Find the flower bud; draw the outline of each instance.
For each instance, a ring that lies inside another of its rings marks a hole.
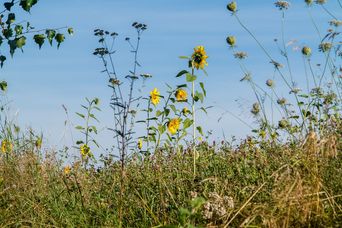
[[[311,48],[307,46],[304,46],[302,49],[302,54],[306,56],[310,56],[311,54]]]
[[[226,38],[226,42],[231,46],[235,46],[235,43],[236,41],[234,36],[229,36]]]
[[[273,87],[274,83],[274,81],[270,79],[269,78],[266,82],[266,85],[270,87]]]
[[[227,9],[232,12],[234,13],[235,11],[236,13],[237,5],[235,1],[234,1],[232,2],[227,5]]]

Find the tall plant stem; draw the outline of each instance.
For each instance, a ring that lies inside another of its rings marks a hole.
[[[195,106],[195,98],[194,100],[195,94],[195,81],[193,81],[192,84],[192,109],[193,127],[193,172],[194,178],[196,175],[196,123]],[[194,67],[192,67],[192,75],[194,75]]]

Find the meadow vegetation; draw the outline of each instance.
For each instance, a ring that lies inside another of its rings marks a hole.
[[[265,57],[265,63],[274,69],[274,75],[263,83],[256,81],[245,63],[248,53],[239,49],[239,38],[229,34],[226,39],[229,50],[241,67],[243,75],[241,81],[249,85],[256,99],[250,111],[256,120],[251,134],[240,140],[210,142],[204,130],[208,126],[200,126],[196,123],[197,112],[210,112],[210,107],[205,105],[206,92],[205,81],[211,79],[206,71],[208,56],[204,46],[195,46],[193,53],[180,57],[186,67],[176,75],[179,85],[167,85],[166,92],[161,88],[154,88],[144,96],[136,95],[138,81],[147,82],[152,75],[141,73],[139,48],[147,25],[135,21],[132,25],[137,35],[135,39],[125,37],[133,55],[133,63],[128,75],[118,75],[114,61],[115,43],[119,33],[96,29],[94,33],[100,43],[93,53],[103,65],[103,73],[108,79],[108,87],[112,92],[110,106],[113,112],[113,126],[108,126],[108,133],[113,134],[113,148],[109,154],[95,157],[94,152],[99,145],[96,140],[98,119],[95,114],[101,111],[99,98],[87,99],[82,106],[83,112],[75,113],[83,123],[75,127],[82,137],[75,145],[80,155],[72,159],[67,150],[55,151],[46,150],[42,144],[42,137],[31,130],[21,130],[8,116],[8,106],[2,101],[1,122],[0,193],[0,225],[6,227],[28,226],[57,227],[286,227],[342,227],[342,124],[341,120],[342,56],[340,29],[342,22],[325,6],[326,1],[304,0],[303,11],[308,11],[310,16],[312,7],[320,7],[328,16],[329,29],[324,35],[312,17],[312,26],[316,27],[320,42],[315,48],[303,44],[295,54],[302,56],[305,75],[298,75],[291,65],[290,52],[291,48],[284,39],[284,30],[275,43],[280,55],[274,58],[239,17],[243,12],[236,1],[227,3],[227,11],[263,52]],[[286,23],[286,12],[292,8],[288,1],[275,1],[275,6],[279,9],[283,29]],[[277,85],[282,85],[289,93],[289,97],[280,97]],[[307,82],[302,90],[296,82],[296,77],[304,77]],[[5,37],[9,43],[20,40],[21,34],[11,35],[15,37]],[[137,135],[134,128],[141,124],[145,131],[143,135]],[[38,1],[20,0],[20,6],[25,6]],[[50,29],[40,36],[49,40]],[[338,0],[339,12],[342,12],[342,4]],[[5,92],[7,85],[3,84],[0,89]],[[6,24],[10,30],[11,21]],[[319,60],[320,64],[312,65]]]

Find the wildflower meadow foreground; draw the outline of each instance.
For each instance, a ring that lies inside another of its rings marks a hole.
[[[280,37],[274,39],[274,50],[269,50],[249,26],[243,16],[247,6],[241,7],[238,0],[225,3],[225,13],[230,16],[230,23],[237,23],[246,37],[241,38],[233,34],[227,25],[227,35],[221,38],[225,45],[220,52],[234,56],[235,62],[227,63],[240,66],[241,74],[239,80],[250,88],[253,102],[247,108],[254,121],[247,124],[243,117],[228,110],[229,117],[251,127],[250,133],[241,139],[211,138],[210,124],[205,125],[200,119],[210,115],[215,106],[208,104],[207,84],[216,77],[209,72],[212,56],[205,45],[195,44],[178,56],[183,68],[172,77],[173,83],[166,82],[164,87],[156,86],[151,83],[154,75],[146,73],[141,61],[144,55],[141,48],[150,29],[148,25],[140,22],[132,22],[133,37],[120,37],[119,33],[95,27],[93,57],[101,68],[100,76],[106,83],[103,88],[111,93],[107,101],[97,98],[95,89],[93,98],[85,98],[80,110],[69,110],[63,106],[67,116],[72,115],[77,117],[78,124],[70,125],[76,137],[71,148],[64,146],[54,150],[48,147],[48,138],[32,129],[22,129],[12,116],[11,107],[7,94],[11,94],[11,88],[4,79],[0,84],[1,93],[0,132],[1,147],[0,162],[0,227],[208,227],[342,227],[342,221],[342,99],[342,58],[341,27],[342,5],[340,0],[332,1],[337,6],[332,11],[328,1],[315,0],[295,1],[273,1],[273,6],[279,11]],[[41,4],[38,0],[5,1],[0,19],[1,30],[0,41],[0,63],[3,68],[8,64],[13,64],[25,45],[32,43],[39,49],[48,44],[62,49],[66,41],[72,43],[78,32],[69,26],[43,29],[36,28],[27,21],[23,22],[18,18]],[[287,15],[293,6],[303,8],[303,17],[309,17],[314,32],[307,37],[317,37],[317,43],[306,42],[304,38],[295,45],[287,37],[286,31]],[[240,40],[251,40],[259,52],[258,57],[272,73],[265,78],[258,77],[253,67],[260,67],[248,61],[254,54],[244,50]],[[125,74],[121,74],[123,65],[116,62],[121,59],[120,46],[115,44],[122,38],[129,48],[132,59]],[[110,127],[100,128],[100,114],[105,106],[110,106],[112,119]],[[111,136],[110,148],[103,148],[98,136],[102,131]],[[326,16],[325,27],[321,28],[315,17],[316,10]]]

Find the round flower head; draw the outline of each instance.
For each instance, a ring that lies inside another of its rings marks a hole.
[[[80,152],[83,158],[85,158],[91,155],[90,149],[88,145],[86,144],[84,144],[80,146]]]
[[[139,139],[137,145],[138,149],[141,150],[143,145],[142,139]]]
[[[12,142],[11,144],[8,140],[7,140],[6,139],[2,141],[1,144],[1,152],[4,153],[8,153],[12,152],[13,148]]]
[[[180,126],[180,120],[179,118],[176,118],[172,119],[169,121],[167,126],[169,131],[172,135],[176,134]]]
[[[311,54],[311,48],[306,46],[305,45],[302,49],[302,54],[305,56],[310,56]]]
[[[68,165],[64,167],[64,173],[65,175],[69,175],[71,171],[71,167]]]
[[[153,105],[157,105],[160,101],[160,96],[159,96],[160,94],[157,88],[155,88],[150,92],[150,96],[151,102]]]
[[[177,101],[186,101],[187,99],[187,93],[186,91],[182,89],[178,89],[175,94]]]
[[[192,61],[196,69],[205,69],[203,68],[209,64],[207,63],[206,60],[208,57],[206,54],[205,50],[203,46],[196,46],[198,47],[194,48],[194,53],[192,55]]]
[[[269,78],[266,82],[266,85],[270,87],[273,87],[274,85],[274,81],[270,79]]]
[[[234,1],[232,2],[227,5],[227,9],[232,12],[234,12],[232,13],[236,12],[237,8],[237,3]]]
[[[232,47],[236,45],[235,44],[236,40],[234,36],[229,36],[226,38],[226,42]]]

